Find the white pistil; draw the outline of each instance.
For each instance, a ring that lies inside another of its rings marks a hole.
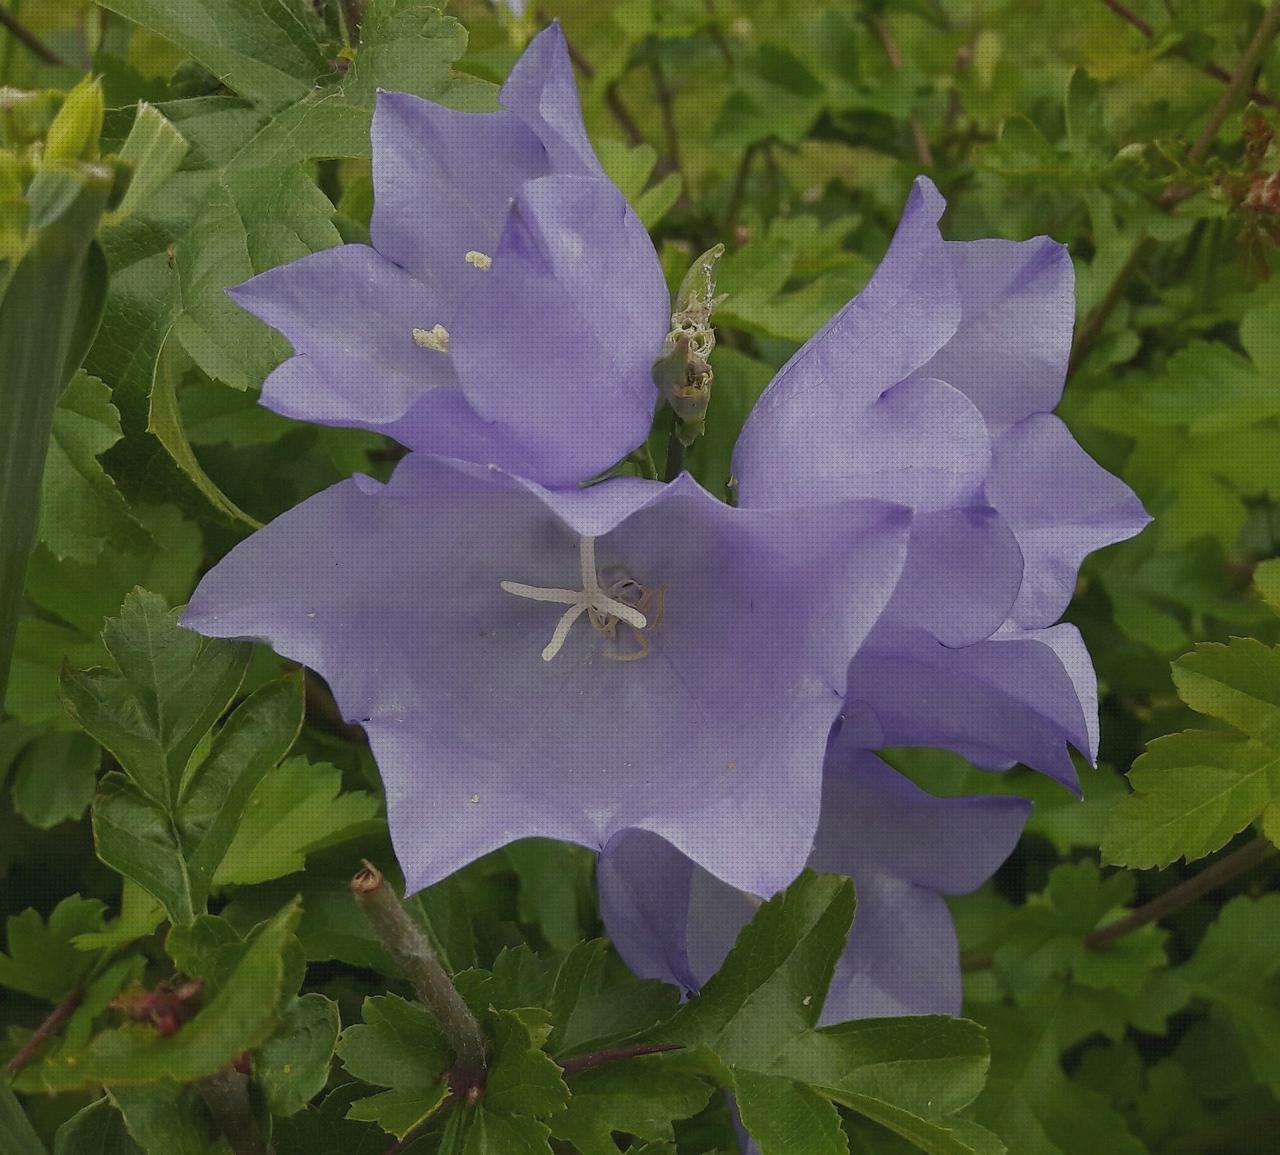
[[[488,255],[480,251],[472,250],[466,253],[464,259],[468,263],[480,270],[489,270],[492,264],[492,258]]]
[[[442,353],[448,353],[449,334],[443,325],[436,324],[430,331],[415,327],[412,331],[412,336],[415,343],[420,347]]]
[[[593,537],[584,536],[579,539],[579,555],[582,590],[573,590],[551,587],[538,587],[507,580],[499,582],[503,591],[530,600],[560,604],[568,607],[556,625],[552,638],[541,654],[543,660],[549,662],[556,656],[565,643],[576,620],[585,612],[594,617],[619,619],[638,630],[646,629],[647,619],[639,610],[608,596],[600,586],[595,561],[595,541]]]

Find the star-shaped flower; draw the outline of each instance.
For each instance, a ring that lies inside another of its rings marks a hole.
[[[621,832],[638,828],[659,836],[732,885],[767,895],[787,884],[804,865],[817,825],[823,753],[850,659],[893,592],[905,552],[911,515],[901,507],[857,501],[781,510],[731,509],[684,475],[670,485],[620,478],[580,491],[553,491],[496,469],[412,453],[385,487],[363,477],[352,478],[304,502],[237,546],[202,581],[181,621],[206,636],[259,638],[326,678],[345,717],[364,725],[384,781],[392,839],[411,890],[427,886],[484,853],[525,836],[559,838],[599,849]]]
[[[264,382],[262,404],[296,419],[377,430],[415,449],[508,468],[552,485],[577,484],[612,466],[647,436],[658,396],[649,374],[668,327],[670,307],[665,281],[647,231],[600,167],[584,131],[564,36],[554,23],[532,41],[501,90],[499,111],[462,113],[404,93],[380,92],[372,128],[374,204],[369,245],[342,245],[270,270],[229,291],[235,301],[289,338],[295,353]]]

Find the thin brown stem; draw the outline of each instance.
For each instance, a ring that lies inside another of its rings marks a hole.
[[[908,124],[912,135],[915,154],[920,165],[927,168],[933,167],[934,159],[927,135],[921,122],[915,114],[908,116]],[[891,66],[896,71],[902,68],[903,62],[901,52],[885,20],[876,16],[873,23]]]
[[[80,990],[75,990],[61,1001],[40,1024],[32,1035],[5,1065],[5,1071],[10,1074],[15,1073],[30,1063],[44,1043],[56,1033],[78,1008],[84,999]]]
[[[1182,909],[1243,874],[1255,868],[1277,853],[1277,848],[1266,838],[1258,837],[1148,903],[1131,911],[1127,915],[1085,936],[1085,946],[1092,950],[1102,949],[1119,938]]]
[[[1128,258],[1111,282],[1103,299],[1088,315],[1076,335],[1068,364],[1068,376],[1074,373],[1100,337],[1107,322],[1117,306],[1131,277],[1143,260],[1151,239],[1144,235],[1135,245]]]
[[[0,3],[0,22],[10,33],[13,37],[44,62],[56,66],[65,66],[66,62],[20,22],[7,7]]]
[[[1152,26],[1117,0],[1103,0],[1107,7],[1137,30],[1148,39],[1154,39],[1156,34]],[[1233,75],[1215,63],[1211,61],[1200,66],[1205,74],[1224,83],[1230,83]],[[1280,107],[1280,102],[1255,88],[1250,91],[1250,97],[1254,102],[1267,107]],[[1186,58],[1181,48],[1174,48],[1173,52]]]
[[[1280,30],[1280,0],[1273,0],[1259,24],[1252,39],[1236,69],[1229,84],[1212,111],[1201,133],[1188,152],[1188,160],[1198,164],[1205,158],[1222,124],[1244,95],[1248,87],[1250,77]]]
[[[487,1045],[479,1024],[437,958],[424,932],[409,916],[381,873],[367,861],[350,883],[353,895],[375,935],[391,955],[419,998],[432,1013],[455,1054],[455,1065],[449,1073],[450,1088],[465,1102],[476,1103],[484,1091]]]
[[[234,1155],[273,1155],[273,1149],[262,1136],[255,1118],[248,1090],[248,1078],[230,1066],[217,1073],[196,1081],[194,1085]]]
[[[666,150],[655,176],[660,177],[672,172],[682,173],[682,168],[674,106],[674,96],[657,53],[657,47],[655,43],[651,48],[649,67],[661,113]]]
[[[1095,951],[1103,950],[1119,939],[1143,927],[1159,921],[1187,907],[1222,886],[1257,867],[1280,852],[1267,838],[1257,837],[1192,877],[1180,883],[1151,901],[1130,911],[1120,918],[1088,934],[1083,941],[1085,948]],[[988,969],[994,964],[993,952],[965,952],[961,957],[961,970],[968,972]]]
[[[726,210],[724,220],[725,233],[732,234],[745,194],[745,190],[754,158],[759,144],[754,142],[745,149],[736,174],[734,184]]]
[[[609,1063],[652,1054],[664,1053],[682,1049],[681,1044],[639,1044],[605,1049],[597,1052],[565,1060],[560,1065],[566,1077],[570,1077],[582,1071]]]
[[[341,0],[341,6],[348,37],[348,43],[353,48],[358,47],[360,40],[360,32],[363,15],[363,0]]]
[[[644,135],[626,107],[621,98],[619,90],[619,80],[613,80],[608,85],[605,91],[604,102],[624,132],[629,142],[633,147],[644,142]]]

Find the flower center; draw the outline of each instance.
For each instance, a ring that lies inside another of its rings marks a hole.
[[[616,636],[617,624],[621,621],[639,632],[648,626],[648,620],[636,605],[629,604],[620,598],[635,598],[639,603],[647,600],[646,591],[630,578],[623,578],[604,589],[600,584],[595,559],[595,537],[584,536],[579,538],[579,557],[582,588],[578,590],[549,587],[539,587],[506,580],[499,582],[503,591],[521,598],[564,605],[568,607],[559,619],[550,641],[541,653],[542,659],[549,662],[559,653],[577,619],[585,612],[592,627],[612,640]],[[647,642],[636,656],[644,656],[648,649]]]

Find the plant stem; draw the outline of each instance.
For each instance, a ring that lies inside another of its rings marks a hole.
[[[651,1054],[664,1053],[683,1049],[681,1044],[640,1044],[606,1049],[590,1054],[566,1060],[560,1064],[567,1078],[582,1071],[613,1062]]]
[[[1228,86],[1215,106],[1201,133],[1188,152],[1188,159],[1197,164],[1204,159],[1223,122],[1243,96],[1248,86],[1249,77],[1257,67],[1272,41],[1280,30],[1280,0],[1273,0],[1258,26],[1252,39],[1236,69]]]
[[[922,124],[913,113],[907,120],[912,134],[916,156],[919,164],[927,168],[934,166],[934,157]],[[885,20],[875,16],[873,24],[881,41],[890,64],[894,71],[901,69],[903,62],[901,52]]]
[[[367,861],[350,882],[352,893],[378,939],[391,955],[419,998],[432,1013],[455,1054],[455,1067],[450,1073],[450,1085],[465,1101],[476,1102],[484,1090],[487,1045],[481,1028],[438,960],[422,929],[411,919],[381,873]]]
[[[1148,39],[1154,39],[1156,34],[1152,26],[1117,0],[1103,0],[1107,7],[1137,30]],[[1210,62],[1201,66],[1204,73],[1224,83],[1231,83],[1232,75],[1214,62]],[[1269,107],[1276,107],[1280,105],[1276,100],[1254,88],[1250,93],[1251,99],[1258,104]],[[1182,54],[1180,48],[1173,51]]]
[[[1088,315],[1078,331],[1071,351],[1068,368],[1068,376],[1074,373],[1086,355],[1100,337],[1110,316],[1118,304],[1131,277],[1145,256],[1150,240],[1146,235],[1138,240],[1126,261],[1113,279],[1103,299]]]
[[[0,0],[0,22],[10,33],[13,37],[44,62],[56,66],[65,66],[66,62],[20,22],[4,3]]]
[[[1117,940],[1145,926],[1158,921],[1185,908],[1220,887],[1261,864],[1280,852],[1267,838],[1259,836],[1158,897],[1085,936],[1083,945],[1090,950],[1103,950]],[[991,968],[994,960],[992,952],[966,952],[961,958],[961,970],[968,972]]]
[[[1134,909],[1121,918],[1089,934],[1084,940],[1087,948],[1093,950],[1102,949],[1119,938],[1182,909],[1224,884],[1258,866],[1277,853],[1277,848],[1266,838],[1260,836],[1146,904]]]
[[[196,1081],[194,1085],[197,1090],[234,1155],[273,1155],[273,1150],[263,1138],[254,1116],[248,1092],[248,1078],[230,1066],[217,1073]]]
[[[655,91],[660,107],[666,144],[666,153],[655,176],[660,177],[670,172],[682,173],[682,168],[674,110],[674,97],[659,59],[657,45],[654,41],[650,46],[649,66]]]
[[[54,1035],[79,1007],[83,1000],[82,991],[74,990],[60,1002],[40,1024],[32,1035],[5,1065],[5,1071],[10,1074],[16,1073],[31,1062],[44,1042]]]

